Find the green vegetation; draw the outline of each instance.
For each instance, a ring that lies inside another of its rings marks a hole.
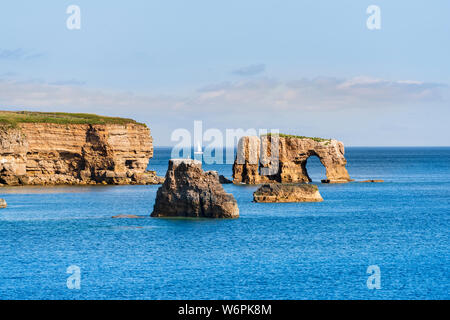
[[[291,135],[279,133],[279,137],[292,138],[305,139],[309,139],[313,140],[317,142],[328,142],[327,145],[331,140],[332,139],[328,139],[316,137],[310,137],[295,135]],[[269,134],[264,134],[268,136],[274,135],[271,133],[267,133]]]
[[[36,112],[20,111],[16,112],[8,111],[0,111],[0,124],[6,125],[11,127],[15,127],[20,123],[43,123],[66,124],[130,124],[128,123],[137,124],[144,125],[146,124],[139,123],[134,120],[125,118],[100,116],[95,114],[73,113],[51,112]]]

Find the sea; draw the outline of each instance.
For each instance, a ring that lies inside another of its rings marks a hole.
[[[252,195],[257,186],[224,185],[225,190],[236,197],[240,211],[240,218],[231,220],[150,218],[158,186],[101,186],[9,187],[0,189],[0,197],[7,201],[9,207],[0,210],[0,299],[289,299],[450,299],[450,147],[347,147],[346,151],[347,169],[354,180],[383,179],[384,183],[321,184],[320,180],[325,178],[325,170],[317,158],[309,158],[307,168],[324,199],[322,203],[252,203]],[[164,176],[172,153],[170,148],[158,147],[148,168]],[[204,164],[204,170],[216,170],[230,179],[232,174],[232,164]],[[111,219],[117,215],[139,215],[141,219]]]

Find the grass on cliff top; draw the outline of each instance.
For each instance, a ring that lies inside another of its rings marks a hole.
[[[280,137],[291,138],[306,139],[310,139],[317,142],[327,142],[331,141],[331,139],[327,139],[318,137],[311,137],[295,135],[284,134],[280,133],[279,136]],[[275,135],[271,133],[267,133],[269,134],[263,134],[266,136],[270,136]]]
[[[17,112],[11,111],[0,111],[0,124],[8,125],[14,127],[15,127],[20,123],[44,123],[67,124],[137,124],[144,125],[146,124],[139,123],[134,120],[125,118],[101,116],[93,114],[75,113],[49,112],[40,112],[18,111]]]

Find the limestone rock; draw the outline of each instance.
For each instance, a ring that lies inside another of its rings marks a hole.
[[[349,176],[345,167],[346,161],[344,154],[344,145],[340,142],[336,140],[319,140],[310,138],[290,137],[283,136],[275,137],[268,135],[269,136],[255,137],[245,137],[241,138],[238,144],[237,155],[233,167],[233,183],[255,184],[268,183],[299,183],[312,182],[307,172],[306,167],[308,158],[312,156],[317,156],[326,169],[326,175],[329,183],[342,183],[352,181]]]
[[[0,198],[0,208],[6,208],[7,206],[7,204],[5,200]]]
[[[317,185],[305,184],[264,184],[258,189],[253,193],[254,202],[319,202],[323,201],[323,199],[319,192]]]
[[[15,128],[0,126],[0,184],[7,185],[40,185],[73,184],[157,184],[162,182],[161,177],[157,177],[155,173],[146,171],[149,160],[153,155],[153,147],[149,129],[144,125],[135,123],[115,124],[67,124],[45,123],[19,123]]]
[[[219,218],[237,218],[239,214],[237,203],[233,196],[225,192],[219,181],[219,177],[217,172],[213,171],[204,172],[201,167],[201,162],[195,160],[185,159],[170,159],[164,183],[158,190],[153,211],[151,217],[196,217]]]
[[[165,179],[164,178],[164,177],[157,176],[155,171],[146,171],[142,174],[136,173],[131,177],[139,184],[154,185],[159,184],[163,184]]]
[[[259,138],[255,136],[250,136],[246,137],[242,137],[238,143],[237,153],[235,161],[233,165],[233,182],[238,183],[255,184],[262,183],[265,179],[259,175],[260,150],[260,146],[261,142]]]

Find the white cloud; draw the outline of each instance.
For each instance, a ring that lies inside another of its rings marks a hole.
[[[249,81],[241,81],[212,86],[199,90],[200,94],[195,103],[205,105],[216,105],[231,106],[238,105],[253,106],[258,108],[282,106],[298,110],[314,108],[318,110],[354,108],[365,108],[379,105],[380,103],[392,105],[441,100],[441,91],[444,85],[410,80],[391,81],[367,77],[358,77],[350,79],[323,78],[305,79],[286,82],[269,79],[257,79]]]
[[[232,73],[236,75],[243,76],[251,76],[263,73],[265,71],[266,67],[264,64],[253,64],[255,65],[251,65],[243,67],[242,67],[233,71]]]
[[[6,106],[25,109],[30,108],[50,109],[69,110],[73,109],[94,112],[99,109],[104,110],[127,110],[164,107],[165,108],[176,108],[178,101],[171,97],[141,96],[128,92],[114,92],[103,90],[88,89],[78,84],[65,85],[59,82],[55,84],[44,83],[41,81],[18,81],[17,80],[0,80],[0,104],[5,107]]]
[[[121,91],[98,90],[78,85],[52,85],[38,79],[23,81],[9,78],[0,80],[0,109],[15,110],[82,112],[134,118],[149,125],[157,145],[171,145],[170,134],[176,128],[191,128],[194,120],[204,120],[205,126],[219,128],[276,128],[288,133],[334,137],[356,145],[384,145],[392,142],[385,138],[382,143],[376,138],[387,130],[376,127],[380,125],[390,126],[400,123],[413,129],[397,132],[397,144],[410,145],[422,139],[424,130],[414,138],[411,134],[419,124],[430,123],[427,135],[443,137],[441,142],[433,140],[433,143],[448,144],[448,133],[442,134],[443,124],[447,117],[449,91],[446,85],[410,80],[402,80],[394,81],[364,77],[348,79],[323,78],[303,79],[295,81],[282,81],[274,79],[258,78],[233,82],[225,82],[205,87],[186,95],[152,95]],[[430,108],[436,108],[435,112],[430,112]],[[436,114],[444,115],[437,118]]]
[[[51,83],[49,83],[50,85],[67,86],[81,86],[86,84],[86,82],[85,81],[81,81],[76,79],[71,79],[69,80],[61,80],[55,81]]]
[[[32,50],[26,50],[22,48],[8,49],[6,49],[0,48],[0,60],[29,60],[39,58],[43,56],[44,56],[44,54],[39,52],[35,52]]]
[[[112,92],[105,90],[90,89],[72,81],[49,84],[42,81],[21,81],[10,79],[0,80],[0,102],[2,106],[16,107],[25,109],[30,108],[70,110],[83,110],[91,112],[113,110],[119,110],[141,112],[146,110],[154,112],[199,113],[207,109],[211,113],[218,113],[234,111],[239,112],[252,110],[257,111],[269,110],[273,112],[275,107],[284,110],[315,110],[320,111],[334,109],[364,108],[401,105],[442,100],[442,89],[448,89],[446,85],[409,80],[392,81],[367,77],[358,77],[349,79],[323,78],[305,79],[289,82],[265,78],[221,83],[201,88],[197,91],[184,96],[170,95],[140,95],[130,92]]]

